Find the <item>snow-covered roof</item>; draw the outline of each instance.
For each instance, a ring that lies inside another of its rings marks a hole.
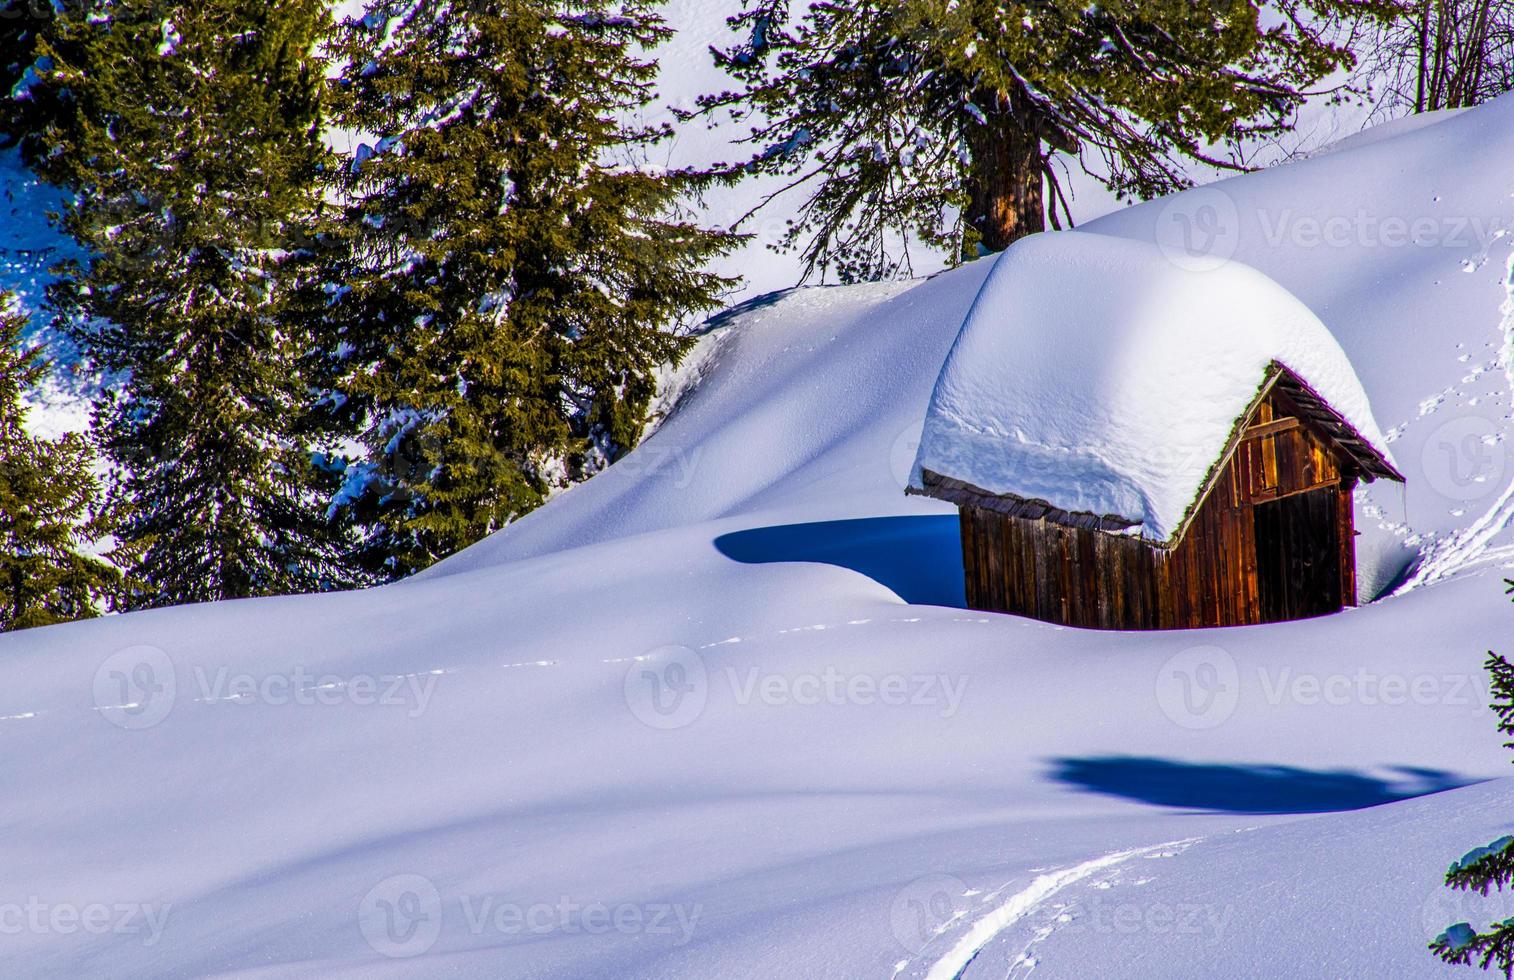
[[[1301,383],[1327,425],[1355,450],[1366,477],[1398,476],[1361,384],[1334,336],[1304,304],[1260,271],[1236,261],[1205,272],[1183,269],[1150,243],[1079,232],[1053,232],[1022,239],[998,257],[962,327],[934,388],[911,480],[910,491],[940,497],[942,481],[973,494],[1035,503],[1091,526],[1125,530],[1162,543],[1176,536],[1262,386],[1280,375]]]

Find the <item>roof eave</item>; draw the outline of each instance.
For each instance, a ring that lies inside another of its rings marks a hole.
[[[1100,515],[1083,512],[1073,512],[1058,508],[1044,500],[1023,498],[1012,494],[996,493],[924,468],[921,472],[921,486],[908,486],[905,494],[929,497],[962,506],[970,506],[1010,516],[1031,519],[1044,519],[1067,526],[1113,532],[1128,532],[1142,523],[1119,515]]]
[[[1142,536],[1151,545],[1167,549],[1177,548],[1238,447],[1247,426],[1263,400],[1280,385],[1286,394],[1308,415],[1306,421],[1320,429],[1351,460],[1367,483],[1380,478],[1406,482],[1403,476],[1390,461],[1298,375],[1276,359],[1269,364],[1255,397],[1236,421],[1230,437],[1175,530],[1164,541]],[[992,492],[960,480],[922,468],[920,486],[908,486],[906,493],[1029,519],[1045,519],[1065,526],[1128,534],[1143,523],[1122,516],[1072,512],[1054,506],[1048,501]]]

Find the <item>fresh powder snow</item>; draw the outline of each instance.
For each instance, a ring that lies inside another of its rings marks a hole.
[[[1110,214],[1077,235],[1199,248],[1204,264],[1245,261],[1312,309],[1344,352],[1408,482],[1362,487],[1357,501],[1366,606],[1318,620],[1186,633],[1091,633],[964,609],[954,509],[903,493],[940,371],[995,264],[986,260],[918,282],[797,290],[755,298],[719,319],[659,428],[629,457],[491,538],[409,581],[373,591],[164,609],[0,636],[0,782],[5,786],[0,971],[9,976],[468,977],[492,978],[933,977],[989,978],[1466,977],[1425,951],[1447,927],[1509,919],[1510,896],[1451,893],[1441,883],[1449,862],[1508,833],[1514,786],[1485,698],[1484,654],[1508,646],[1514,614],[1502,588],[1514,562],[1514,466],[1510,465],[1514,101],[1508,98],[1419,128]]]
[[[997,494],[1044,502],[1069,513],[1122,518],[1150,540],[1168,541],[1179,528],[1244,413],[1253,404],[1270,363],[1277,360],[1305,381],[1382,454],[1389,455],[1361,385],[1333,335],[1306,306],[1262,273],[1237,261],[1201,269],[1153,244],[1069,231],[1023,238],[997,257],[935,384],[911,481],[919,490],[923,468]]]

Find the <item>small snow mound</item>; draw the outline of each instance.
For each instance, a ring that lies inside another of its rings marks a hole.
[[[1181,269],[1157,245],[1081,232],[1055,232],[1024,238],[998,257],[962,326],[934,389],[911,479],[912,489],[923,489],[922,468],[990,492],[1043,502],[1071,513],[1118,518],[1148,540],[1167,541],[1179,528],[1274,360],[1293,371],[1343,417],[1386,460],[1392,460],[1358,377],[1332,334],[1304,304],[1260,271],[1236,261],[1206,272]]]

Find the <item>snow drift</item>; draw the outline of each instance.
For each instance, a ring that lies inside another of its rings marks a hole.
[[[0,816],[0,970],[8,975],[426,977],[960,977],[1467,976],[1430,958],[1424,945],[1450,922],[1508,917],[1499,897],[1455,896],[1439,884],[1449,861],[1506,833],[1514,791],[1481,686],[1485,650],[1507,648],[1514,474],[1509,467],[1509,281],[1514,101],[1508,99],[1398,135],[1117,213],[1083,231],[1151,243],[1203,228],[1210,254],[1256,267],[1320,315],[1349,359],[1409,482],[1362,491],[1358,526],[1383,575],[1414,569],[1388,599],[1322,620],[1177,634],[1090,633],[963,610],[952,508],[903,495],[932,388],[992,261],[913,283],[795,291],[754,301],[711,325],[690,392],[636,453],[512,527],[406,583],[369,592],[176,608],[0,637]]]

